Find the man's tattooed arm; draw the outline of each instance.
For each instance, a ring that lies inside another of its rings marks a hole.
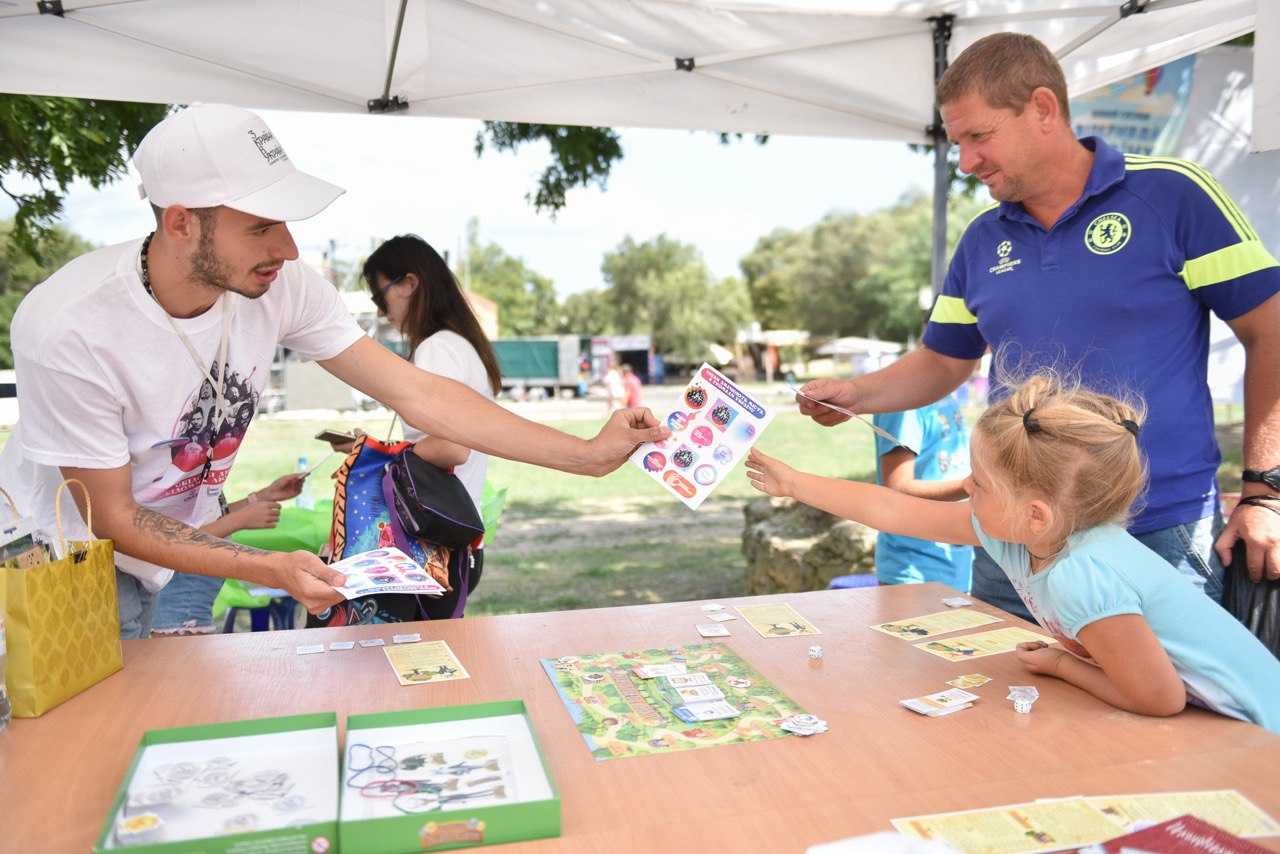
[[[270,553],[264,550],[243,545],[205,533],[167,516],[144,507],[138,507],[133,518],[134,527],[140,532],[151,536],[166,543],[178,545],[191,545],[231,552],[235,555],[265,555]]]

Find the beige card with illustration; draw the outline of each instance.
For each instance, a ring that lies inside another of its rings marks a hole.
[[[1004,628],[932,641],[917,643],[916,648],[953,662],[1011,652],[1021,643],[1027,642],[1058,643],[1054,638],[1017,627]]]
[[[896,621],[870,625],[872,629],[901,638],[915,640],[1000,622],[999,618],[978,611],[967,609],[944,611]]]
[[[735,608],[742,616],[762,637],[770,638],[805,635],[820,635],[820,631],[788,603],[740,606]]]
[[[407,644],[401,644],[384,647],[384,651],[401,685],[414,685],[471,678],[445,641],[430,641]]]

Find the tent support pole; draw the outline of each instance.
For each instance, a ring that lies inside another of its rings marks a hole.
[[[401,0],[399,8],[397,21],[386,74],[384,89],[381,96],[367,101],[367,108],[370,113],[384,113],[407,109],[410,104],[399,96],[391,96],[390,93],[407,4],[408,0]]]
[[[926,130],[932,139],[934,158],[933,220],[931,279],[931,287],[935,297],[941,293],[945,274],[947,242],[947,214],[950,181],[948,163],[949,144],[937,104],[935,103],[933,124]],[[934,72],[935,87],[940,80],[948,65],[948,48],[955,16],[949,14],[929,18],[933,35]]]

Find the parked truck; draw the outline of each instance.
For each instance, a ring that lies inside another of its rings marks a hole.
[[[499,365],[504,391],[523,391],[536,388],[544,389],[548,396],[555,396],[562,390],[570,390],[576,395],[580,393],[580,385],[585,381],[582,366],[584,352],[583,341],[578,335],[494,339],[492,343]]]
[[[612,335],[589,337],[566,335],[495,339],[491,342],[498,360],[504,391],[524,392],[540,388],[550,397],[568,389],[577,397],[585,394],[588,385],[601,382],[612,361],[629,364],[645,384],[652,382],[654,356],[649,335]]]

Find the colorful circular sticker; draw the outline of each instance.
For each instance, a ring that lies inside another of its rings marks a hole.
[[[694,451],[688,448],[681,448],[674,453],[672,457],[673,464],[679,468],[687,468],[693,464],[696,458]]]
[[[671,412],[667,419],[667,425],[672,431],[677,432],[684,430],[691,419],[691,414],[680,411]]]
[[[701,485],[710,485],[716,480],[716,471],[713,466],[704,464],[699,466],[694,470],[693,475],[695,482]]]
[[[703,447],[709,446],[713,440],[713,434],[710,428],[706,426],[699,426],[693,430],[690,436],[692,442],[696,445]]]
[[[429,580],[428,576],[421,573],[415,572],[413,573],[406,573],[405,578],[410,581],[421,582],[425,582]]]
[[[744,440],[748,441],[754,438],[757,432],[755,426],[749,422],[743,422],[738,429],[738,435]]]
[[[696,410],[702,408],[707,402],[707,392],[698,384],[687,389],[684,398],[687,405]]]
[[[653,472],[659,471],[666,466],[666,457],[661,453],[657,451],[650,451],[643,459],[644,468],[648,471]]]
[[[373,575],[370,580],[377,584],[389,584],[395,582],[395,577],[391,575]]]
[[[388,556],[389,552],[384,549],[379,549],[367,553],[367,557],[381,557]]]
[[[725,403],[719,403],[713,407],[710,413],[710,417],[713,422],[721,426],[725,426],[733,419],[734,413],[733,409]]]
[[[732,459],[732,451],[728,446],[720,445],[714,450],[713,455],[716,462],[722,465],[728,465]]]
[[[678,495],[685,498],[693,498],[697,492],[697,487],[691,483],[674,470],[667,470],[662,477],[664,482]]]
[[[376,565],[365,570],[367,575],[374,576],[390,572],[390,568],[385,566]]]

